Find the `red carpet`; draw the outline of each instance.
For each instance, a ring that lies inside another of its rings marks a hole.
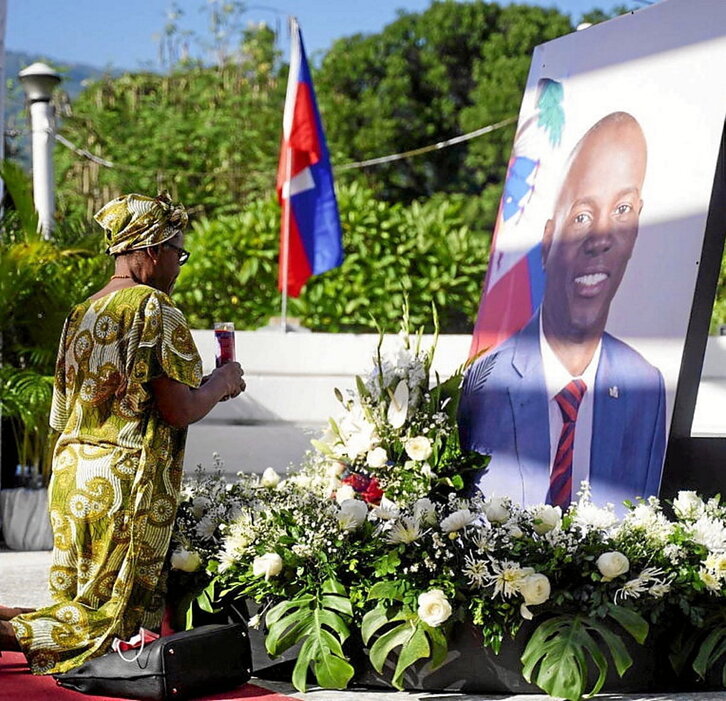
[[[0,701],[81,701],[85,699],[97,701],[119,701],[108,697],[89,696],[57,686],[55,680],[50,676],[35,676],[30,674],[24,657],[21,653],[3,652],[0,658]],[[200,701],[255,699],[262,701],[298,701],[291,697],[251,684],[247,684],[231,692],[200,697]]]

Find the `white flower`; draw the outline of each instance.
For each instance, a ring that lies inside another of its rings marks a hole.
[[[380,468],[387,464],[388,458],[387,452],[384,448],[380,446],[368,451],[366,461],[367,466],[373,468]]]
[[[398,518],[400,514],[400,510],[395,503],[384,495],[381,499],[380,504],[372,510],[372,515],[381,520],[386,521],[392,520]]]
[[[577,504],[573,519],[573,525],[579,526],[584,531],[595,530],[607,532],[617,524],[618,519],[611,504],[605,508],[601,508],[588,501],[583,501]]]
[[[615,603],[631,598],[635,599],[650,589],[651,595],[654,588],[657,592],[661,591],[664,593],[670,589],[670,583],[659,579],[664,574],[661,569],[653,567],[644,568],[638,576],[628,581],[616,592],[615,599]],[[667,587],[664,592],[663,587]],[[653,595],[658,597],[658,594]]]
[[[391,527],[388,533],[388,541],[393,544],[409,544],[416,541],[421,535],[419,524],[415,519],[406,517],[394,523]]]
[[[404,447],[407,454],[411,459],[419,462],[427,460],[432,455],[432,447],[431,442],[426,436],[417,436],[407,440]]]
[[[703,501],[695,491],[689,491],[683,490],[678,493],[676,498],[673,502],[673,508],[676,515],[679,519],[686,520],[694,520],[699,518],[704,513],[705,505]]]
[[[342,484],[337,487],[335,497],[338,504],[341,504],[346,501],[354,499],[356,494],[354,489],[351,485],[347,484]]]
[[[248,627],[255,629],[257,629],[261,623],[261,619],[258,613],[249,619],[248,623]]]
[[[397,429],[402,427],[405,423],[407,417],[408,405],[408,398],[409,392],[406,380],[400,380],[391,399],[387,414],[387,419],[392,428]]]
[[[271,467],[267,467],[262,474],[260,481],[261,486],[265,488],[273,488],[277,486],[280,481],[280,475]]]
[[[437,627],[447,620],[451,615],[452,609],[442,590],[438,589],[434,589],[427,592],[420,594],[418,598],[418,616],[423,622],[432,627]]]
[[[466,555],[465,560],[466,566],[462,569],[469,583],[473,587],[480,588],[484,586],[489,577],[489,571],[487,565],[484,561],[476,560],[470,555]]]
[[[548,578],[544,574],[534,573],[526,576],[519,581],[519,590],[523,597],[525,602],[520,605],[520,615],[527,620],[532,620],[533,615],[528,606],[537,605],[543,603],[549,598],[551,591],[551,586]]]
[[[212,538],[218,525],[209,515],[205,516],[197,523],[196,528],[197,535],[203,540],[208,540]]]
[[[193,572],[199,569],[201,565],[201,559],[199,555],[196,551],[190,551],[183,548],[179,548],[171,555],[171,567],[174,569],[187,572]]]
[[[368,513],[368,508],[364,501],[353,499],[349,499],[342,502],[340,508],[337,513],[336,517],[341,528],[346,531],[352,531],[356,529],[366,521]]]
[[[525,577],[534,573],[534,569],[529,567],[522,568],[517,562],[511,561],[505,561],[499,562],[493,561],[492,566],[493,574],[489,576],[489,580],[494,583],[493,598],[500,594],[505,598],[507,598],[518,592],[522,581]]]
[[[519,583],[519,591],[524,599],[526,605],[537,605],[543,603],[548,600],[551,592],[551,586],[549,580],[546,575],[539,573],[534,573],[523,577]]]
[[[254,558],[252,567],[254,576],[263,576],[267,580],[278,575],[282,571],[283,562],[281,557],[277,553],[271,552]]]
[[[472,512],[467,509],[461,509],[456,511],[441,521],[440,526],[443,532],[448,533],[456,532],[463,529],[474,521],[476,517]]]
[[[520,527],[515,523],[511,523],[509,524],[505,524],[506,531],[510,538],[518,539],[523,537],[524,534]]]
[[[694,522],[691,528],[691,536],[695,542],[706,547],[712,551],[722,551],[726,550],[726,527],[719,521],[711,518],[705,515],[703,515]]]
[[[560,527],[562,520],[562,511],[560,506],[543,505],[538,506],[533,509],[532,514],[534,520],[533,529],[539,535],[543,535],[550,531]]]
[[[654,598],[661,598],[667,593],[671,590],[671,586],[669,582],[664,582],[658,583],[652,585],[649,592]]]
[[[340,475],[345,471],[346,467],[345,463],[335,460],[331,460],[333,461],[328,462],[325,468],[325,475],[330,478],[336,478]]]
[[[200,496],[193,499],[192,504],[192,511],[194,516],[199,520],[211,504],[211,500],[208,497]]]
[[[483,510],[488,522],[496,524],[502,524],[509,520],[510,514],[508,507],[509,500],[505,497],[494,497],[484,504]]]
[[[703,564],[713,574],[720,579],[726,579],[726,553],[710,553],[707,557]]]
[[[629,570],[630,564],[628,558],[618,551],[614,551],[601,554],[598,559],[596,564],[603,577],[603,581],[610,581],[614,578],[620,576]]]
[[[699,577],[709,591],[713,593],[719,592],[721,588],[721,584],[718,578],[711,572],[704,568],[699,569]]]
[[[437,522],[435,506],[431,500],[427,498],[421,498],[414,503],[413,510],[414,518],[425,525],[432,526]]]

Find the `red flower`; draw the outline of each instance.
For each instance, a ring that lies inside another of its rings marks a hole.
[[[371,504],[378,505],[380,502],[383,495],[383,491],[380,487],[376,478],[371,478],[367,488],[362,494],[364,501]]]
[[[352,486],[355,491],[359,494],[366,503],[370,503],[376,505],[380,503],[383,493],[376,478],[371,478],[358,473],[351,473],[341,481],[345,484]]]

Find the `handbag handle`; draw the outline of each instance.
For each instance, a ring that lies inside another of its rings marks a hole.
[[[128,663],[132,663],[137,661],[143,652],[145,645],[145,637],[143,634],[141,637],[141,643],[137,653],[134,657],[130,659],[125,657],[122,651],[119,646],[116,650],[117,653],[122,660]]]

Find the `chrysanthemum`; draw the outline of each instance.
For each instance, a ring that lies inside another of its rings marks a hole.
[[[414,518],[404,517],[393,524],[387,534],[388,541],[393,544],[398,544],[402,543],[407,544],[414,542],[420,537],[422,533],[418,523]]]

